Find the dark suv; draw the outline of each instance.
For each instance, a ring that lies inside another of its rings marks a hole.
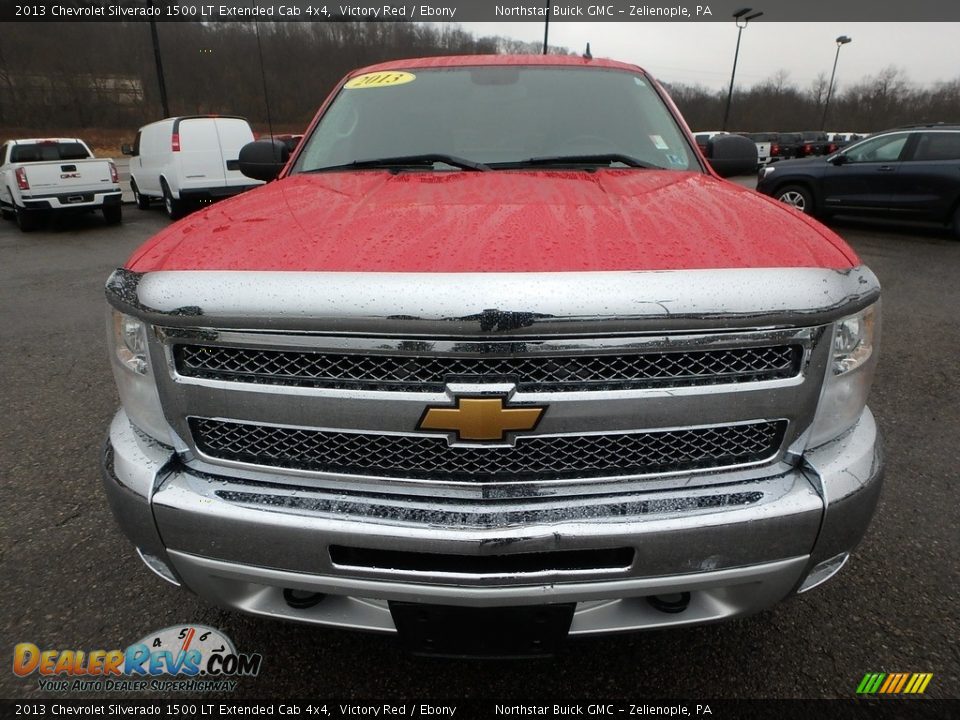
[[[960,125],[930,125],[905,127],[875,134],[827,157],[815,157],[784,161],[764,168],[760,172],[757,190],[793,206],[806,213],[823,216],[833,214],[867,215],[908,220],[922,220],[951,225],[955,234],[960,238]]]

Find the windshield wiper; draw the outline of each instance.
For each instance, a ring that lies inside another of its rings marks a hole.
[[[464,170],[477,171],[486,171],[491,169],[488,165],[456,156],[442,153],[426,153],[422,154],[360,160],[338,165],[316,168],[304,171],[310,173],[350,169],[379,168],[391,168],[407,166],[423,166],[441,163]]]
[[[658,166],[621,153],[600,153],[596,154],[550,156],[535,157],[520,161],[490,164],[495,168],[538,166],[600,165],[610,165],[614,163],[619,163],[633,168],[662,169]]]

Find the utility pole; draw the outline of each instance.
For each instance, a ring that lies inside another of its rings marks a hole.
[[[162,108],[164,118],[170,117],[170,113],[166,90],[157,29],[155,21],[151,19],[149,22],[150,28],[155,62]],[[153,7],[153,0],[147,0],[147,7]]]

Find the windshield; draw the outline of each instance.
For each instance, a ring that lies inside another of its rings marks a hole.
[[[702,171],[675,120],[647,78],[625,71],[562,67],[495,66],[416,70],[405,73],[373,73],[354,78],[344,86],[307,140],[292,172],[308,172],[385,158],[448,157],[501,168],[523,166],[525,162],[579,158],[581,162],[608,165],[672,169]],[[443,159],[429,162],[427,169],[452,169]]]

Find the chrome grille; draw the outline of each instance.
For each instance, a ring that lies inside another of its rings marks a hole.
[[[483,380],[515,382],[521,391],[583,391],[756,381],[793,377],[799,373],[803,350],[801,345],[783,345],[690,351],[522,357],[508,357],[392,354],[388,355],[336,353],[179,344],[174,351],[178,372],[183,376],[224,380],[315,387],[332,387],[433,392],[442,391],[446,382]]]
[[[660,473],[745,464],[769,459],[776,454],[784,437],[787,421],[765,421],[715,427],[617,434],[566,436],[531,436],[518,438],[514,447],[452,447],[441,437],[335,432],[190,417],[190,427],[198,450],[213,458],[270,466],[353,475],[481,481],[559,479]]]

